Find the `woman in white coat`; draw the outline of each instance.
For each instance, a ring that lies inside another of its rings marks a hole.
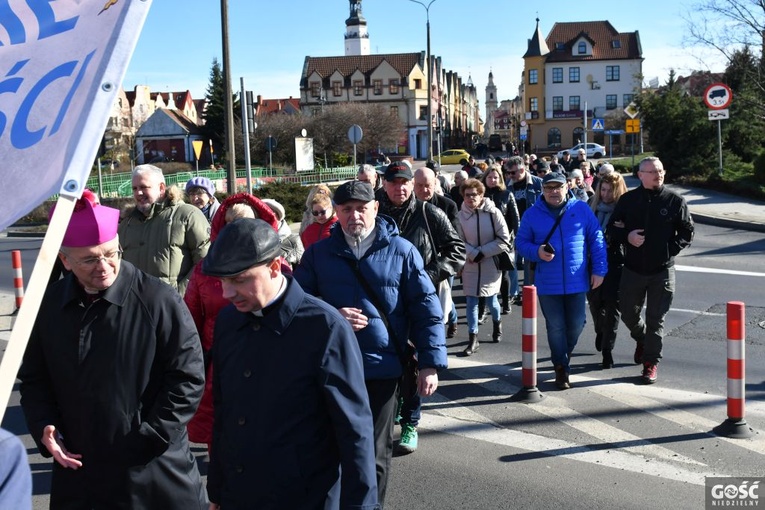
[[[460,186],[463,202],[458,216],[467,253],[467,260],[462,272],[463,291],[466,297],[466,312],[469,336],[469,345],[462,353],[468,357],[479,349],[478,332],[478,305],[479,297],[485,297],[493,322],[492,338],[495,343],[501,341],[502,328],[499,303],[497,297],[501,283],[501,271],[497,269],[493,256],[511,249],[509,231],[503,214],[495,205],[493,201],[484,198],[485,187],[478,179],[469,179]]]

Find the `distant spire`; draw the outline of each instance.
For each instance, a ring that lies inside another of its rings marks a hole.
[[[366,25],[367,24],[362,14],[361,0],[349,0],[350,4],[350,15],[346,22],[346,26]]]

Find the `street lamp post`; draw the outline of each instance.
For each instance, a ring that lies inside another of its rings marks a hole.
[[[424,7],[426,11],[426,22],[427,44],[426,50],[427,56],[426,88],[427,94],[427,112],[428,134],[428,159],[433,160],[433,128],[432,107],[431,76],[432,68],[431,61],[430,34],[429,7],[437,0],[431,0],[427,5],[423,2],[419,0],[410,0],[411,2],[416,3]]]

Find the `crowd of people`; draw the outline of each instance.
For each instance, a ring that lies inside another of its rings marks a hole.
[[[642,185],[631,191],[610,164],[596,168],[580,153],[575,161],[566,154],[560,161],[517,156],[483,162],[467,161],[451,182],[432,160],[419,169],[398,161],[379,167],[360,165],[357,178],[332,189],[323,183],[309,190],[299,232],[291,231],[283,204],[241,192],[218,201],[212,181],[195,176],[183,190],[167,186],[160,168],[141,164],[133,172],[134,205],[123,212],[101,204],[90,192],[77,202],[60,250],[63,277],[49,284],[19,375],[22,407],[31,433],[42,455],[54,458],[51,507],[200,508],[384,508],[396,423],[402,430],[395,448],[404,453],[417,451],[422,399],[437,391],[440,371],[447,367],[446,339],[460,336],[452,289],[461,281],[467,327],[465,357],[480,351],[479,326],[491,316],[491,342],[503,340],[502,316],[512,314],[512,304],[522,304],[521,285],[536,285],[558,389],[570,389],[571,356],[584,329],[588,301],[604,370],[611,367],[620,316],[636,343],[634,361],[643,365],[643,382],[655,383],[662,352],[663,322],[674,292],[674,256],[693,241],[693,224],[683,199],[663,186],[664,168],[657,158],[644,158],[637,173]],[[188,442],[206,443],[210,459],[206,492]]]

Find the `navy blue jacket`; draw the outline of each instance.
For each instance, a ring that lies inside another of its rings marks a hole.
[[[410,338],[417,348],[419,368],[446,368],[447,362],[442,309],[433,285],[424,270],[421,256],[410,242],[399,236],[398,229],[392,220],[378,215],[374,234],[376,239],[361,260],[357,260],[339,226],[332,230],[330,237],[312,245],[305,253],[294,275],[306,291],[321,298],[336,308],[350,307],[359,308],[369,319],[367,327],[355,333],[364,359],[365,378],[369,380],[399,378],[402,370],[397,351],[377,310],[357,279],[348,263],[357,264],[371,287],[379,292],[378,299],[384,303],[386,316],[400,343]]]
[[[227,509],[373,509],[378,508],[372,418],[365,386],[361,356],[350,325],[335,309],[308,294],[289,276],[286,291],[261,317],[238,311],[231,305],[221,310],[216,322],[213,347],[213,395],[215,415],[208,485],[209,499]]]

